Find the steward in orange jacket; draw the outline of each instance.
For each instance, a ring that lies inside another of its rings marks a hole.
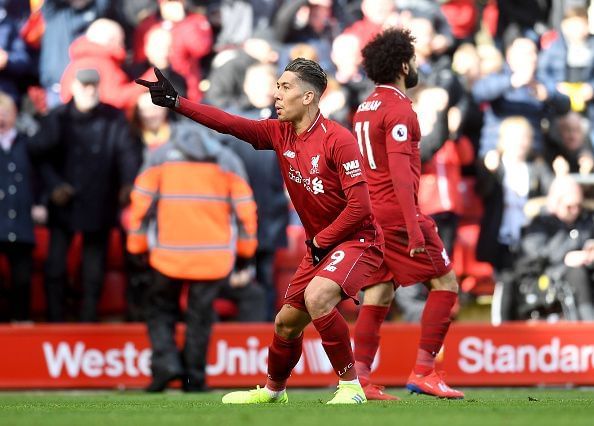
[[[213,301],[227,282],[237,258],[253,258],[257,245],[256,230],[257,226],[256,205],[241,161],[233,152],[224,147],[203,128],[193,123],[176,122],[171,124],[170,140],[149,153],[135,183],[131,196],[130,219],[127,249],[134,254],[149,253],[149,263],[154,271],[146,296],[146,310],[147,326],[152,349],[151,367],[153,380],[146,391],[155,392],[163,391],[171,380],[181,379],[183,391],[203,391],[205,387],[206,355],[214,316]],[[181,355],[175,341],[175,324],[179,317],[179,299],[185,282],[189,282],[187,299],[185,344]]]
[[[182,122],[173,124],[170,141],[149,154],[135,182],[131,197],[130,226],[127,243],[128,250],[134,254],[149,252],[149,263],[156,270],[172,278],[192,280],[212,280],[224,278],[232,271],[236,256],[249,258],[254,255],[257,245],[256,229],[257,225],[256,206],[243,164],[232,151],[224,147],[205,130],[193,124]]]

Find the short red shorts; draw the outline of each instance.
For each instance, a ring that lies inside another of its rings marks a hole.
[[[287,289],[284,299],[284,303],[306,312],[304,293],[306,288],[315,276],[327,278],[337,283],[342,289],[344,298],[350,297],[358,303],[357,294],[382,263],[383,253],[383,244],[379,245],[366,240],[349,240],[338,245],[324,260],[314,267],[309,250],[302,260]]]
[[[434,221],[429,217],[424,221],[419,223],[425,239],[425,252],[416,254],[413,258],[407,251],[408,239],[405,227],[391,228],[383,228],[385,244],[384,253],[384,261],[378,270],[372,274],[365,287],[382,282],[393,281],[396,286],[407,286],[443,276],[452,269],[452,264],[437,232],[437,228]]]

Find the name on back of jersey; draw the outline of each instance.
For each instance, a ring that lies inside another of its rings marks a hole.
[[[372,101],[366,101],[360,104],[356,112],[375,111],[381,106],[382,102],[383,101],[376,100]]]

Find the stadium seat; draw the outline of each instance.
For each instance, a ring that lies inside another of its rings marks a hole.
[[[460,218],[460,224],[469,223],[479,223],[483,215],[484,209],[482,200],[475,191],[476,182],[476,178],[471,176],[465,176],[460,179],[459,188],[461,194],[462,206],[462,210],[463,212]]]
[[[476,295],[487,295],[492,294],[494,286],[493,271],[492,267],[489,263],[476,260],[475,252],[480,228],[480,224],[461,224],[458,229],[457,233],[457,237],[454,249],[454,266],[456,275],[460,277],[461,290],[466,293],[470,293]]]

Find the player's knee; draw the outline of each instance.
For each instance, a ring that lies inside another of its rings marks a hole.
[[[430,284],[431,290],[435,290],[450,291],[458,294],[459,288],[458,283],[454,272],[451,271],[446,274],[438,278],[431,280]]]
[[[278,313],[275,319],[275,333],[280,336],[286,339],[291,339],[297,337],[302,332],[302,328],[298,326],[298,324],[289,321]]]
[[[364,291],[363,304],[366,305],[383,306],[387,307],[391,305],[394,295],[394,288],[392,282],[388,283],[384,283],[373,286],[368,288]]]
[[[308,286],[305,291],[304,298],[307,309],[312,318],[317,318],[330,312],[340,300],[340,294],[334,294],[336,293],[333,288],[329,288],[326,286]]]

